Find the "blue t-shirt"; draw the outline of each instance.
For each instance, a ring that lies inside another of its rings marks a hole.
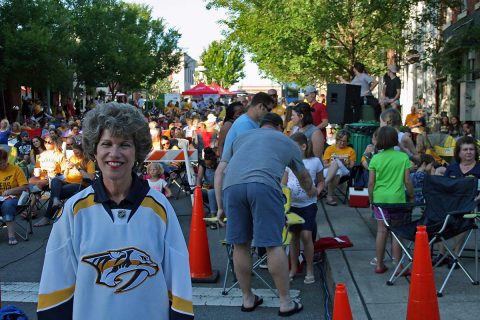
[[[242,114],[238,119],[236,119],[228,132],[225,140],[224,147],[222,155],[222,160],[226,154],[226,150],[231,148],[232,145],[237,136],[250,130],[259,128],[259,124],[252,119],[246,114]]]
[[[0,131],[0,144],[4,144],[7,145],[8,143],[8,139],[11,133],[10,129],[5,131]]]
[[[478,178],[480,178],[480,163],[477,162],[473,168],[469,171],[465,173],[462,172],[459,164],[455,162],[447,166],[444,176],[450,177],[453,178],[459,178],[472,176]]]

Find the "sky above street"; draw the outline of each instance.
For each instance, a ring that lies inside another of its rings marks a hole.
[[[177,29],[182,35],[178,45],[193,58],[197,60],[202,52],[213,40],[219,40],[223,38],[222,32],[223,26],[217,22],[226,17],[226,11],[222,10],[207,10],[205,0],[126,0],[126,2],[148,4],[152,9],[152,15],[156,18],[160,17],[164,19],[168,27]],[[246,78],[240,81],[240,84],[249,85],[266,85],[271,82],[260,78],[258,68],[252,63],[247,63],[245,70],[246,74]]]

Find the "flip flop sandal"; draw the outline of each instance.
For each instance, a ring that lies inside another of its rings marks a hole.
[[[256,295],[254,297],[254,305],[252,307],[248,307],[248,308],[243,306],[243,304],[242,303],[241,310],[243,312],[250,312],[254,311],[257,307],[263,303],[263,298],[261,298]]]
[[[278,312],[278,316],[284,317],[288,317],[297,313],[303,310],[303,305],[295,301],[293,301],[294,305],[294,308],[288,311],[280,311]]]
[[[387,270],[388,272],[388,269],[385,265],[384,267],[379,269],[375,269],[375,273],[380,274],[382,274],[386,272]]]

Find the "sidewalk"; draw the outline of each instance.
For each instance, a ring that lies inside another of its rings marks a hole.
[[[371,319],[405,319],[407,307],[410,277],[397,279],[393,287],[385,284],[393,271],[389,253],[391,245],[387,244],[386,266],[390,268],[385,274],[374,274],[374,267],[369,264],[370,260],[375,256],[375,246],[376,224],[369,208],[351,208],[341,203],[336,207],[327,206],[319,203],[319,208],[317,220],[319,227],[319,236],[329,236],[348,235],[354,247],[327,251],[329,288],[332,295],[335,290],[335,284],[340,283],[346,284],[348,294],[353,315],[355,320]],[[451,320],[478,319],[480,312],[480,286],[473,286],[460,270],[455,270],[445,289],[443,297],[438,298],[441,318]],[[435,270],[437,290],[441,284],[449,269],[445,266]],[[475,279],[475,269],[474,258],[463,259],[468,270]],[[466,249],[473,248],[473,235]],[[465,255],[473,257],[474,250],[468,250]]]

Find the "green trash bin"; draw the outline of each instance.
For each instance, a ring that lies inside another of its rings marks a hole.
[[[361,163],[361,159],[364,151],[367,146],[371,143],[371,139],[374,133],[379,126],[379,124],[375,122],[361,122],[359,123],[353,123],[345,125],[346,130],[351,134],[350,142],[353,146],[356,153],[356,163]]]

